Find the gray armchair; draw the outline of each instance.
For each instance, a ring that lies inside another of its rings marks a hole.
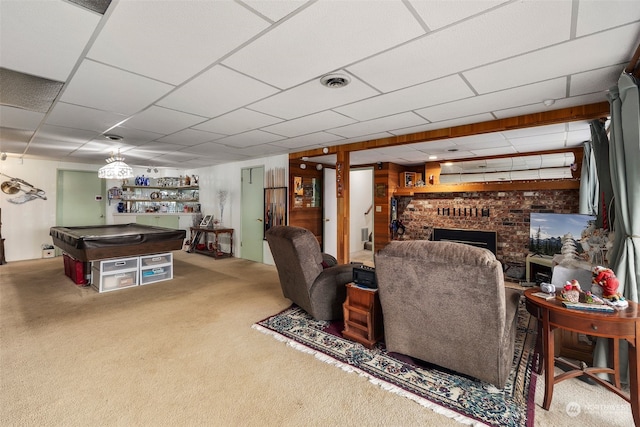
[[[393,241],[375,255],[376,272],[382,309],[386,348],[390,351],[404,354],[488,382],[500,388],[504,387],[513,362],[519,292],[504,286],[502,265],[490,251],[461,243],[424,241]]]
[[[302,308],[317,320],[331,320],[344,318],[342,306],[346,297],[346,284],[352,281],[353,264],[337,265],[335,258],[329,255],[322,253],[318,242],[312,232],[304,228],[291,226],[275,226],[266,231],[266,238],[276,265],[282,289],[284,296]]]

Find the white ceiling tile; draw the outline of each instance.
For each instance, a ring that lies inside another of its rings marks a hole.
[[[494,116],[488,113],[480,114],[441,121],[404,129],[400,132],[396,131],[392,131],[393,134],[398,135],[409,133],[414,133],[426,131],[435,130],[468,124],[472,124],[495,120]]]
[[[295,19],[287,20],[241,50],[223,61],[226,65],[281,88],[289,88],[356,61],[424,34],[424,30],[402,2],[368,2],[364,8],[360,2],[346,2],[320,1],[306,8],[296,15]]]
[[[23,154],[27,146],[29,139],[31,135],[31,132],[0,128],[0,151],[10,153]]]
[[[531,136],[515,138],[510,138],[509,140],[513,146],[517,148],[521,146],[527,146],[535,144],[545,145],[548,144],[554,144],[560,148],[565,147],[566,136],[566,132],[558,133]]]
[[[82,143],[78,143],[67,141],[57,141],[53,143],[49,141],[38,140],[34,139],[29,146],[29,155],[50,156],[54,157],[59,156],[65,156],[72,153],[82,146]]]
[[[608,1],[581,0],[579,4],[576,28],[576,36],[578,37],[589,34],[609,28],[639,20],[640,18],[640,7],[637,1],[631,0],[606,0]]]
[[[199,145],[186,147],[180,151],[202,155],[211,155],[222,160],[230,161],[243,160],[250,157],[246,154],[242,154],[238,153],[239,149],[232,152],[226,147],[220,144],[213,142],[207,142]]]
[[[284,1],[262,0],[243,0],[243,2],[271,20],[275,22],[280,20],[305,4],[308,0],[290,0]]]
[[[540,7],[534,1],[509,3],[490,14],[478,16],[442,30],[431,33],[420,39],[366,60],[347,68],[351,72],[381,90],[387,92],[438,78],[567,40],[570,34],[571,16],[571,1],[545,2],[544,7]]]
[[[343,138],[338,137],[335,135],[323,132],[316,132],[318,133],[309,134],[305,135],[272,142],[271,144],[283,147],[292,148],[299,148],[313,146],[318,146],[332,142],[335,142]]]
[[[477,96],[473,98],[418,110],[416,112],[430,121],[434,122],[452,119],[457,117],[473,115],[507,106],[517,107],[518,106],[535,103],[541,103],[543,99],[550,98],[554,99],[563,97],[566,91],[566,78],[560,78],[530,85]]]
[[[282,120],[271,116],[243,108],[212,119],[198,125],[193,128],[225,135],[232,135],[260,128],[266,126],[281,122]]]
[[[0,105],[0,126],[17,129],[31,130],[35,130],[44,117],[45,114],[12,107],[5,105]]]
[[[626,64],[624,65],[618,65],[585,72],[572,75],[570,82],[570,96],[586,94],[593,92],[593,87],[607,88],[607,89],[616,84]]]
[[[36,133],[33,139],[33,142],[44,143],[56,141],[56,143],[67,142],[81,145],[97,137],[96,132],[92,131],[62,127],[50,125],[43,125]]]
[[[2,1],[2,13],[0,13],[0,63],[2,67],[58,81],[66,81],[85,46],[100,20],[100,16],[87,10],[63,1]]]
[[[210,117],[214,117],[228,112],[242,106],[276,93],[277,89],[222,66],[216,66],[174,91],[157,103],[158,105],[194,114]]]
[[[124,115],[112,113],[90,108],[78,106],[61,102],[58,102],[53,108],[46,120],[47,124],[95,131],[96,129],[100,133],[105,131],[126,118]]]
[[[457,75],[447,77],[408,88],[400,90],[361,101],[342,107],[333,110],[361,121],[390,115],[453,101],[474,96],[474,94],[462,78]]]
[[[67,84],[60,99],[65,102],[128,115],[133,114],[148,106],[174,88],[173,86],[85,59],[77,70],[72,81]]]
[[[505,0],[485,0],[481,1],[469,0],[456,1],[442,0],[432,0],[428,1],[420,0],[411,0],[409,1],[421,18],[432,31],[456,22],[487,10],[507,1]]]
[[[235,2],[225,1],[175,1],[154,1],[151,8],[148,2],[122,1],[112,6],[112,14],[89,52],[88,57],[120,68],[176,85],[181,83],[210,65],[232,49],[236,48],[266,28],[269,23]]]
[[[509,147],[493,148],[477,148],[479,149],[469,147],[469,151],[480,157],[499,155],[512,154],[516,153],[516,150],[510,146]]]
[[[598,68],[628,62],[629,52],[634,50],[637,45],[636,35],[640,33],[640,23],[600,33],[561,44],[464,72],[464,75],[477,92],[481,94],[523,85],[532,82],[545,80],[564,76],[588,70],[596,64]],[[607,45],[608,49],[595,53],[592,48],[596,45]],[[598,86],[602,91],[608,88],[607,81],[602,81]],[[597,61],[593,60],[592,55],[596,55]],[[625,67],[621,66],[620,71]]]
[[[485,133],[483,134],[471,135],[469,136],[454,138],[452,140],[456,147],[470,149],[482,149],[502,147],[506,147],[510,145],[508,140],[505,139],[504,136],[499,133]]]
[[[148,109],[138,114],[127,120],[125,126],[143,130],[158,132],[165,134],[170,134],[197,124],[205,120],[202,117],[155,106],[153,106]]]
[[[379,132],[390,128],[390,126],[399,129],[407,127],[416,126],[425,121],[418,115],[408,112],[410,113],[403,113],[392,116],[367,121],[330,129],[331,133],[347,138],[351,138],[363,135],[369,135],[375,132]]]
[[[314,79],[308,82],[252,104],[249,108],[281,118],[292,119],[346,104],[380,94],[378,92],[355,77],[350,77],[351,82],[346,86],[340,89],[328,88],[322,85],[318,79]],[[349,76],[341,70],[336,73]]]
[[[562,133],[566,131],[566,124],[554,124],[548,125],[531,127],[504,131],[502,133],[502,135],[509,140],[520,138],[531,137],[535,137],[545,135],[554,134],[558,134]]]
[[[195,145],[223,138],[226,135],[192,129],[186,129],[158,139],[156,140],[159,142],[169,143],[178,145],[187,146]]]
[[[216,143],[230,147],[241,148],[251,147],[254,146],[283,139],[283,137],[278,135],[258,130],[254,130],[248,132],[227,137],[217,140]]]
[[[548,150],[555,150],[560,148],[557,143],[553,142],[533,142],[535,143],[522,144],[514,145],[515,150],[519,153],[529,153]]]
[[[319,113],[299,118],[286,122],[270,126],[264,128],[266,131],[289,137],[293,137],[316,132],[340,126],[354,122],[354,120],[331,111],[325,111]]]
[[[135,152],[140,153],[153,153],[157,154],[166,153],[179,150],[184,147],[176,144],[172,144],[154,141],[153,141],[135,148]]]

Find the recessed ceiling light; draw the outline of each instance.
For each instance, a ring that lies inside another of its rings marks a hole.
[[[346,86],[350,83],[350,79],[348,76],[341,74],[329,74],[324,76],[320,80],[321,84],[327,87],[335,89],[342,88]]]
[[[434,160],[438,158],[437,157],[436,155],[430,155],[429,158],[430,160]]]
[[[549,106],[553,105],[555,102],[555,100],[551,99],[547,99],[543,101],[543,104],[548,107]]]

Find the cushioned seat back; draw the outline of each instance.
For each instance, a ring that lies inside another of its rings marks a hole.
[[[323,259],[319,243],[313,234],[308,230],[300,227],[288,226],[275,226],[267,231],[266,236],[278,273],[284,296],[295,302],[308,312],[312,312],[309,296],[309,290],[314,281],[323,269],[322,265]]]
[[[387,348],[391,351],[407,354],[432,363],[481,378],[477,371],[484,365],[488,371],[508,355],[500,355],[505,333],[505,295],[502,266],[490,251],[461,243],[424,241],[393,241],[375,255],[375,264],[383,315]]]

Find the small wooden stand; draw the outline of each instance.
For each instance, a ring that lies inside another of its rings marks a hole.
[[[343,335],[344,337],[363,344],[366,348],[372,348],[378,340],[382,339],[383,333],[382,312],[379,300],[377,289],[368,289],[362,288],[350,283],[346,285],[347,289],[347,296],[343,305],[344,315],[344,326]]]
[[[191,244],[188,252],[194,252],[210,256],[214,258],[224,258],[233,256],[233,229],[229,228],[219,227],[208,228],[202,227],[190,227],[191,239]],[[209,234],[214,234],[213,250],[203,250],[197,249],[197,245],[203,237],[206,245],[207,240],[206,236]],[[219,234],[227,234],[229,237],[229,251],[227,252],[221,250],[219,239]]]

